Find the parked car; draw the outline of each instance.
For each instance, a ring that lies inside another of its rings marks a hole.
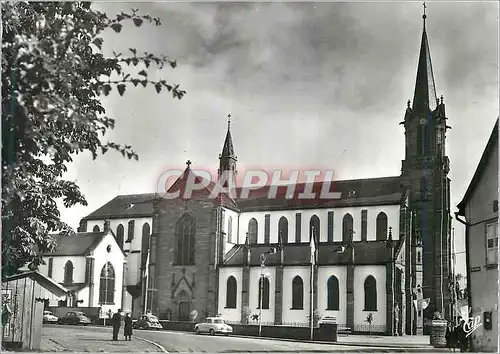
[[[58,317],[54,315],[51,311],[44,311],[43,314],[43,323],[57,323],[59,319],[58,318]]]
[[[71,311],[67,313],[63,316],[64,317],[59,318],[59,323],[61,324],[65,324],[80,325],[78,324],[87,325],[91,323],[91,322],[90,318],[86,316],[86,314],[82,312],[77,312]]]
[[[210,335],[223,334],[227,336],[233,332],[233,328],[227,324],[226,324],[224,319],[219,317],[207,317],[204,322],[196,324],[194,329],[197,334],[205,333],[209,333]]]
[[[133,328],[136,329],[154,329],[158,330],[163,329],[163,328],[158,319],[155,315],[149,314],[145,315],[142,315],[138,320],[134,321],[133,322]]]

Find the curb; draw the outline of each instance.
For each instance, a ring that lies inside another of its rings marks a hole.
[[[134,338],[144,341],[157,347],[161,352],[165,353],[169,353],[163,346],[155,342],[148,339],[142,338],[143,337],[134,336]]]
[[[339,345],[344,346],[361,347],[365,347],[389,349],[394,349],[417,350],[421,351],[430,350],[435,351],[436,348],[429,345],[427,346],[417,346],[419,345],[411,346],[398,346],[394,344],[362,343],[347,343],[341,342],[315,341],[285,338],[261,337],[238,335],[233,334],[232,337],[246,338],[250,338],[262,340],[273,340],[280,341],[297,342],[314,344],[333,345],[331,346]]]

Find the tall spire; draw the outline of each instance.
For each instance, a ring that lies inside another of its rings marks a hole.
[[[423,28],[421,45],[417,73],[413,104],[413,110],[418,110],[423,112],[429,109],[434,110],[437,105],[437,98],[431,60],[429,45],[426,30],[426,5],[424,1],[423,5],[424,9],[423,20]]]
[[[218,175],[222,180],[231,178],[234,186],[234,179],[236,171],[236,167],[237,157],[235,156],[232,138],[230,128],[231,118],[231,114],[228,114],[227,118],[228,120],[228,126],[224,144],[222,152],[219,156],[219,166]]]
[[[231,114],[228,114],[227,119],[228,117],[228,127],[226,136],[224,144],[222,151],[221,157],[234,157],[234,150],[230,128],[231,118]]]

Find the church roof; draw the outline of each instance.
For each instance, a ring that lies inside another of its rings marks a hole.
[[[302,183],[296,184],[292,198],[286,198],[288,186],[278,186],[275,198],[268,198],[270,186],[263,187],[258,190],[250,190],[247,198],[239,198],[233,199],[229,196],[221,193],[214,202],[233,210],[246,211],[263,211],[295,209],[381,205],[399,204],[404,194],[399,176],[333,181],[330,186],[326,185],[325,189],[329,192],[341,192],[341,198],[320,198],[324,182],[315,182],[311,191],[316,194],[314,199],[301,199],[297,196],[304,191],[306,184]],[[160,197],[157,193],[146,194],[126,195],[118,196],[84,218],[84,220],[95,220],[139,217],[151,217],[153,213],[153,200]],[[181,197],[184,193],[186,184],[189,177],[199,183],[202,177],[196,176],[189,166],[169,189],[169,193],[179,191]],[[209,182],[205,188],[192,192],[191,199],[208,198],[215,186],[215,182]],[[242,187],[236,189],[236,195],[241,196]]]
[[[491,158],[491,155],[494,150],[494,147],[498,145],[499,131],[498,133],[499,125],[499,119],[497,118],[495,125],[485,148],[482,155],[476,170],[471,181],[461,202],[456,206],[459,210],[458,215],[465,216],[465,207],[471,196],[478,184]]]
[[[122,218],[145,217],[151,217],[153,214],[153,200],[155,197],[155,193],[149,194],[119,195],[95,211],[83,218],[85,220],[94,220],[111,219]]]
[[[183,173],[170,187],[167,191],[167,193],[171,194],[179,192],[179,199],[195,199],[209,197],[213,188],[216,184],[214,182],[205,180],[204,185],[207,185],[201,189],[192,191],[190,198],[184,198],[188,181],[193,181],[194,184],[199,184],[204,181],[203,177],[196,175],[188,164],[188,166]]]
[[[57,246],[55,251],[50,253],[45,253],[44,256],[82,256],[87,254],[95,248],[104,237],[107,234],[104,232],[88,232],[86,233],[80,233],[72,235],[62,235],[60,234],[52,235]]]
[[[426,14],[423,15],[424,22],[417,72],[414,96],[413,105],[413,111],[426,112],[430,109],[433,111],[437,106],[437,97],[432,65],[428,40],[425,25]]]
[[[385,264],[396,258],[396,253],[392,259],[391,250],[385,241],[369,241],[365,242],[354,242],[355,256],[355,264],[360,265],[368,265]],[[317,265],[345,265],[350,263],[351,259],[350,253],[348,250],[342,253],[335,252],[337,247],[344,244],[341,242],[333,243],[319,243],[318,248]],[[310,246],[308,241],[304,243],[297,243],[285,244],[283,249],[284,255],[284,264],[288,266],[310,265]],[[250,266],[260,266],[260,255],[268,250],[272,247],[277,247],[277,244],[259,244],[251,246]],[[245,256],[244,247],[239,247],[242,245],[235,245],[239,249],[222,265],[227,267],[236,266],[241,266],[245,264]],[[279,264],[280,258],[279,252],[268,256],[266,260],[266,265],[271,266]],[[404,241],[394,240],[395,251],[399,250],[398,245]]]
[[[258,190],[250,191],[248,197],[244,199],[240,198],[236,200],[238,208],[242,211],[261,211],[268,210],[301,209],[358,206],[399,204],[403,196],[404,192],[399,175],[392,177],[386,177],[363,179],[333,181],[330,185],[326,184],[326,191],[340,193],[340,198],[322,198],[321,191],[326,182],[317,182],[313,184],[312,191],[315,195],[315,198],[305,199],[298,198],[305,189],[307,185],[303,183],[295,185],[294,195],[287,199],[287,186],[281,186],[277,188],[276,198],[268,198],[270,187],[269,185]],[[237,195],[241,196],[241,189],[238,189]]]

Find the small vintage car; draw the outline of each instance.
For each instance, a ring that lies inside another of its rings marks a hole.
[[[54,315],[51,311],[44,311],[43,314],[43,323],[56,323],[59,321],[58,317]]]
[[[85,313],[81,312],[69,311],[71,312],[66,313],[63,317],[59,318],[59,324],[82,325],[86,325],[91,324],[91,318],[87,317]]]
[[[163,328],[158,319],[155,315],[149,314],[145,314],[147,315],[142,315],[138,320],[134,321],[133,322],[133,328],[136,329],[153,329],[158,330],[163,329]]]
[[[198,334],[205,333],[209,333],[210,335],[223,334],[227,336],[233,332],[233,328],[227,324],[223,318],[219,317],[207,317],[204,322],[196,324],[194,330]]]

